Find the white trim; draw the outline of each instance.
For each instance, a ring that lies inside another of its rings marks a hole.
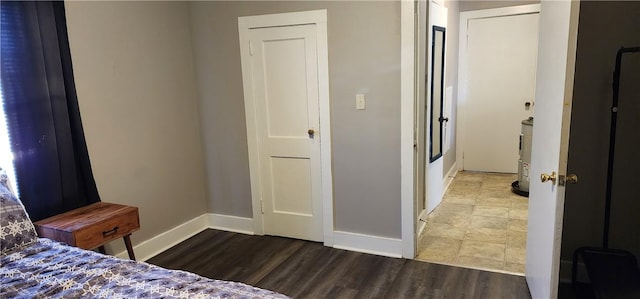
[[[208,224],[208,228],[240,233],[251,235],[255,234],[254,233],[254,222],[253,218],[240,217],[220,214],[209,213],[207,216]]]
[[[254,235],[253,226],[254,219],[250,218],[210,213],[206,213],[157,235],[134,246],[134,251],[138,261],[145,261],[188,239],[206,229],[214,229],[251,235]],[[402,257],[403,253],[403,240],[341,231],[335,231],[332,235],[332,240],[335,244],[325,246],[365,253],[398,258]],[[113,255],[123,259],[128,259],[128,253],[124,250]]]
[[[425,230],[427,223],[427,219],[423,220],[423,218],[418,218],[420,219],[418,223],[418,227],[417,231],[418,241],[422,236],[422,235],[425,231]],[[426,210],[422,210],[425,211],[422,213],[426,213]]]
[[[226,215],[210,213],[206,213],[177,226],[157,235],[134,246],[134,251],[138,261],[145,261],[154,256],[180,243],[206,229],[215,229],[246,234],[253,235],[253,219],[249,218]],[[119,258],[128,259],[128,255],[126,250],[113,254]]]
[[[458,80],[458,89],[456,137],[456,161],[458,166],[458,170],[463,170],[464,166],[463,154],[464,150],[464,125],[465,113],[465,104],[467,97],[467,44],[468,24],[469,20],[502,16],[538,13],[540,12],[540,4],[531,4],[527,5],[513,6],[499,8],[460,12],[459,35]]]
[[[440,7],[445,7],[445,1],[443,0],[432,0],[430,1],[436,4],[442,6]]]
[[[467,20],[471,19],[486,18],[501,16],[514,15],[525,14],[538,13],[540,10],[540,4],[530,4],[526,5],[510,6],[498,8],[477,10],[471,11],[465,11],[460,13],[460,25],[466,24],[466,22],[463,22],[463,17]],[[464,26],[465,32],[466,34],[466,26]],[[464,27],[460,27],[461,30]]]
[[[259,184],[260,180],[259,157],[257,138],[247,138],[248,148],[248,153],[250,168],[250,174],[252,201],[252,213],[254,221],[254,232],[257,234],[264,234],[263,221],[260,199],[261,199],[261,188]],[[254,106],[252,100],[247,99],[254,99],[253,90],[253,79],[251,75],[251,64],[241,59],[245,108],[245,117],[248,136],[256,136],[257,132],[256,127],[257,127]],[[248,28],[242,26],[244,18],[239,18],[239,34],[241,57],[248,57],[250,56],[248,43],[250,39],[250,32]]]
[[[262,28],[266,27],[285,26],[307,24],[327,23],[327,12],[325,8],[321,10],[317,10],[297,12],[261,15],[238,17],[238,23],[240,29]]]
[[[423,209],[418,218],[418,225],[417,234],[418,238],[417,239],[419,240],[424,232],[427,224],[428,218],[428,214],[426,209]]]
[[[329,71],[328,70],[327,10],[322,10],[309,11],[253,16],[239,17],[238,22],[241,57],[249,57],[249,39],[250,29],[255,28],[309,24],[315,24],[317,37],[318,77],[318,87],[321,141],[320,145],[321,173],[321,187],[323,211],[323,232],[324,244],[330,247],[333,243],[333,231],[334,227],[333,210],[333,191],[330,114]],[[253,101],[254,96],[252,86],[251,65],[241,59],[246,122],[247,127],[251,188],[253,212],[253,231],[257,234],[264,234],[264,228],[260,202],[261,197],[259,159],[259,151],[256,138],[250,138],[257,134]]]
[[[319,105],[321,139],[321,169],[323,208],[324,243],[327,247],[333,245],[334,218],[333,213],[333,190],[331,137],[330,100],[329,88],[328,49],[326,11],[324,11],[323,20],[316,22],[317,37],[318,77]]]
[[[401,258],[403,254],[403,240],[362,234],[338,231],[335,231],[333,235],[334,241],[333,247],[335,248],[372,254],[397,258]]]
[[[448,171],[443,180],[443,187],[444,185],[443,191],[443,195],[446,194],[446,193],[454,179],[458,172],[457,162],[454,162],[454,163]]]
[[[207,214],[204,214],[197,217],[175,227],[169,230],[159,234],[134,246],[134,252],[138,261],[145,261],[158,254],[172,247],[206,229],[209,228]],[[125,250],[113,255],[123,259],[128,259],[128,255],[126,250]]]
[[[414,199],[414,123],[415,113],[414,109],[415,91],[415,21],[414,17],[415,11],[414,1],[404,0],[401,3],[401,100],[401,142],[400,146],[401,152],[401,232],[402,236],[401,247],[401,256],[410,259],[414,259],[416,250],[415,219],[416,207]]]

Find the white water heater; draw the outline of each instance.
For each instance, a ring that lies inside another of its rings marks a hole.
[[[525,196],[529,196],[530,171],[532,142],[533,122],[533,117],[529,117],[521,122],[522,126],[519,138],[519,149],[518,172],[518,180],[512,183],[512,188],[513,192],[520,195]]]

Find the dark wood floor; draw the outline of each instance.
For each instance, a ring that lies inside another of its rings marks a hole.
[[[434,264],[410,260],[377,256],[326,247],[319,243],[269,236],[252,236],[208,229],[146,261],[166,268],[186,270],[209,278],[236,281],[279,292],[295,298],[530,298],[528,288],[524,277]]]

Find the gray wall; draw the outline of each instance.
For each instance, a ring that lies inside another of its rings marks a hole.
[[[103,201],[134,205],[140,208],[141,230],[133,234],[133,242],[137,244],[206,212],[204,163],[198,116],[194,66],[191,47],[189,23],[189,9],[186,3],[164,2],[66,2],[67,22],[77,93],[89,152],[98,189]],[[123,250],[122,242],[112,242],[116,252]]]
[[[574,250],[581,246],[601,246],[606,179],[612,90],[611,84],[616,52],[621,46],[640,46],[640,33],[638,29],[640,17],[640,2],[600,2],[582,1],[580,8],[580,13],[569,153],[568,172],[578,174],[579,184],[566,187],[565,211],[562,244],[562,260],[570,261]],[[640,53],[624,57],[622,76],[618,123],[617,146],[613,189],[611,233],[610,246],[629,250],[640,258],[640,234],[639,230],[640,200],[638,196],[638,171],[640,164],[638,157],[640,108],[638,97],[640,93]]]
[[[521,5],[541,3],[539,0],[510,0],[494,1],[472,0],[464,0],[459,3],[460,11],[468,11],[486,9],[498,8],[503,7]]]
[[[252,217],[249,171],[237,21],[237,16],[244,16],[321,9],[328,9],[329,75],[330,83],[335,226],[336,230],[396,238],[401,238],[400,184],[400,2],[320,1],[272,2],[260,1],[255,2],[195,2],[191,4],[193,39],[206,161],[209,184],[209,212],[246,217]],[[355,110],[355,93],[366,93],[368,107],[363,111]]]

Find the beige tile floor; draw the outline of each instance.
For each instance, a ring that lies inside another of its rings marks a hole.
[[[526,239],[528,198],[511,193],[511,183],[516,180],[516,174],[506,174],[471,172],[458,172],[441,203],[428,217],[426,226],[419,240],[417,260],[481,269],[503,271],[524,274]]]

